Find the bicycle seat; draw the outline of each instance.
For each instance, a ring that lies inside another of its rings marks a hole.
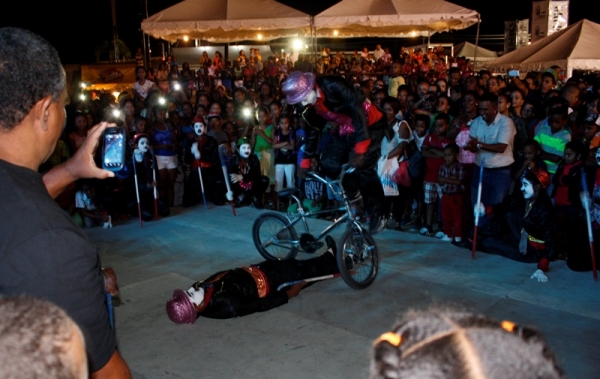
[[[281,198],[285,198],[300,192],[301,191],[297,188],[293,187],[288,187],[278,192],[279,197]]]

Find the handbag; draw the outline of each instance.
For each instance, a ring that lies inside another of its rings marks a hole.
[[[400,185],[407,187],[411,185],[411,176],[409,170],[410,164],[407,160],[403,160],[405,161],[400,162],[398,168],[392,176],[392,181]]]
[[[399,194],[397,184],[393,181],[392,177],[399,167],[397,159],[381,159],[378,161],[377,174],[383,187],[384,196],[396,196]]]

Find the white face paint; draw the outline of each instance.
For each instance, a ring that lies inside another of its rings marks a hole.
[[[185,292],[193,303],[197,306],[199,306],[203,303],[204,299],[204,291],[201,287],[197,290],[193,288],[195,287],[191,287],[186,291]]]
[[[521,190],[523,193],[525,199],[530,199],[533,197],[534,193],[534,188],[532,184],[528,179],[522,178],[521,182],[522,186],[521,185]]]
[[[596,157],[595,155],[597,163],[599,166],[600,164],[600,148],[599,148],[596,153]],[[600,120],[600,117],[599,118]]]
[[[148,152],[149,148],[149,142],[147,138],[146,137],[142,137],[138,142],[138,148],[141,153],[145,153]]]
[[[203,134],[206,134],[206,125],[200,122],[196,122],[194,125],[194,128],[195,134],[199,136]]]
[[[251,152],[251,149],[250,144],[242,144],[239,148],[239,153],[242,158],[246,159],[250,156]]]
[[[313,89],[301,102],[301,104],[304,106],[311,104],[314,104],[316,100],[316,93]]]

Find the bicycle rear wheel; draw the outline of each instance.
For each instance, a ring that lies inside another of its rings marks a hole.
[[[252,235],[254,244],[261,255],[268,260],[287,260],[292,259],[298,254],[298,238],[294,227],[290,225],[288,220],[279,213],[267,212],[260,215],[255,221],[253,225]]]
[[[345,282],[353,289],[362,289],[366,288],[372,284],[378,272],[378,251],[375,242],[370,234],[365,229],[361,230],[356,227],[349,227],[343,234],[340,239],[336,256],[338,267],[341,275]]]

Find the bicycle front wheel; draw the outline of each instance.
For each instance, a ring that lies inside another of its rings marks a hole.
[[[298,254],[298,238],[295,229],[283,215],[273,212],[267,212],[260,215],[255,221],[253,225],[252,235],[254,244],[261,255],[268,260],[287,260],[292,259]]]
[[[343,234],[340,239],[336,256],[337,264],[341,275],[345,282],[353,289],[362,289],[366,288],[372,284],[378,272],[378,251],[375,242],[370,234],[365,229],[361,230],[356,227],[349,227]]]

